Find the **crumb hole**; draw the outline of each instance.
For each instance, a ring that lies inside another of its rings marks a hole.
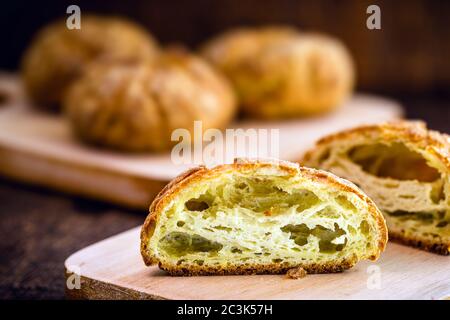
[[[241,254],[242,252],[242,250],[238,248],[234,247],[232,248],[231,249],[231,253],[237,253]]]
[[[433,182],[440,178],[439,172],[434,168],[429,166],[421,154],[411,150],[402,143],[394,143],[389,145],[382,144],[364,145],[355,147],[350,150],[348,154],[350,159],[368,173],[381,178],[392,178],[398,180],[416,180],[420,182]]]
[[[180,227],[184,226],[185,224],[185,222],[183,221],[177,221],[177,226]]]
[[[185,204],[186,209],[187,209],[190,211],[204,211],[208,209],[209,207],[209,205],[204,201],[198,200],[200,199],[189,199]]]

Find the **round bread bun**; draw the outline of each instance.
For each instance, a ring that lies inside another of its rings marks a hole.
[[[83,16],[81,22],[81,29],[68,29],[65,20],[59,20],[43,28],[36,36],[24,55],[21,70],[26,92],[37,107],[48,109],[59,110],[63,95],[68,86],[82,73],[85,66],[90,62],[98,58],[108,57],[108,59],[152,59],[158,50],[155,42],[149,33],[139,26],[127,20],[117,17]]]
[[[340,106],[350,95],[353,89],[355,74],[351,56],[343,44],[334,38],[318,34],[296,32],[291,29],[279,28],[269,28],[230,32],[206,45],[202,52],[204,56],[221,69],[231,80],[238,94],[244,112],[254,117],[270,119],[313,115],[331,111]]]
[[[245,28],[233,29],[218,36],[207,43],[202,49],[202,54],[215,65],[224,71],[228,76],[232,75],[243,61],[251,60],[257,56],[269,46],[275,45],[287,39],[291,39],[298,35],[298,31],[293,28],[282,26],[273,26],[262,28]]]
[[[173,180],[161,191],[150,206],[149,214],[141,230],[141,253],[147,265],[157,264],[172,275],[222,275],[227,274],[284,273],[290,269],[300,267],[309,273],[339,272],[352,267],[359,261],[365,259],[376,260],[385,248],[387,239],[387,229],[382,215],[373,202],[353,184],[327,172],[299,166],[295,164],[277,160],[239,159],[233,164],[224,164],[212,168],[200,167],[190,169]]]
[[[70,87],[64,101],[64,107],[75,133],[83,140],[93,144],[126,151],[161,151],[170,149],[176,142],[171,141],[171,135],[174,129],[183,128],[189,130],[193,137],[194,120],[202,121],[202,128],[224,128],[234,116],[236,108],[234,94],[227,81],[208,64],[200,58],[181,50],[168,50],[160,55],[154,62],[125,61],[121,63],[106,61],[93,62],[84,76]]]
[[[422,121],[397,121],[356,127],[332,134],[319,140],[315,146],[305,154],[301,161],[304,165],[329,171],[357,184],[373,199],[385,216],[391,239],[398,242],[443,255],[450,255],[450,139],[448,135],[431,130]]]

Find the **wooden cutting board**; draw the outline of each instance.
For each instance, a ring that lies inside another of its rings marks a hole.
[[[176,165],[171,161],[170,154],[127,154],[103,150],[81,144],[72,136],[67,121],[61,116],[38,112],[27,102],[18,78],[13,75],[0,74],[0,174],[21,181],[46,186],[54,189],[91,197],[135,208],[146,209],[153,198],[167,182],[192,165]],[[242,121],[233,124],[230,128],[279,129],[279,157],[286,160],[298,160],[303,152],[317,139],[325,134],[365,123],[373,123],[395,119],[402,115],[402,108],[392,100],[361,94],[355,96],[336,112],[321,117],[288,121]],[[233,154],[227,157],[232,159]]]
[[[139,252],[139,240],[140,226],[85,248],[73,254],[65,261],[66,275],[69,282],[76,285],[75,275],[80,277],[80,289],[66,289],[67,297],[80,299],[450,299],[450,257],[437,255],[389,242],[387,248],[377,262],[362,261],[351,269],[338,274],[309,275],[302,279],[296,280],[288,279],[283,275],[222,276],[172,277],[155,267],[145,267]]]

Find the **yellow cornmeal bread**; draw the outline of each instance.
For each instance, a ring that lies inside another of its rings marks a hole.
[[[449,254],[450,246],[450,145],[448,136],[435,131],[428,130],[423,122],[400,121],[395,123],[388,123],[360,127],[330,135],[320,140],[312,150],[307,153],[301,163],[305,165],[330,171],[357,184],[372,198],[385,215],[389,231],[390,238],[402,243],[445,255]]]
[[[200,167],[187,171],[168,184],[154,200],[141,232],[141,252],[146,265],[157,264],[172,275],[193,275],[283,273],[292,268],[300,267],[309,273],[339,272],[352,267],[357,262],[364,259],[376,260],[385,247],[387,239],[387,231],[383,217],[372,201],[354,185],[327,172],[301,167],[296,164],[278,161],[238,160],[233,164],[223,165],[210,169]]]

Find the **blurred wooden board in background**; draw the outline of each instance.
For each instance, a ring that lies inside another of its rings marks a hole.
[[[331,274],[308,275],[304,278],[296,280],[288,279],[283,275],[220,276],[172,277],[157,267],[145,267],[139,252],[139,242],[140,226],[87,247],[73,254],[65,261],[66,275],[70,281],[75,272],[80,278],[80,289],[66,289],[66,297],[77,299],[450,299],[450,257],[441,256],[390,242],[378,261],[374,262],[364,261],[359,263],[353,268],[342,273]]]
[[[19,80],[14,75],[0,75],[0,93],[3,98],[3,103],[0,107],[0,174],[7,177],[27,183],[45,186],[57,190],[90,197],[129,207],[146,210],[153,198],[165,184],[190,166],[186,165],[176,165],[171,161],[170,154],[126,154],[100,149],[82,144],[72,136],[67,122],[60,116],[38,112],[29,105],[24,97]],[[267,121],[243,120],[232,124],[230,128],[279,129],[279,154],[282,159],[294,161],[299,159],[304,151],[323,135],[339,130],[362,124],[386,121],[402,117],[402,108],[394,101],[376,96],[357,94],[336,112],[319,117],[281,121]]]

